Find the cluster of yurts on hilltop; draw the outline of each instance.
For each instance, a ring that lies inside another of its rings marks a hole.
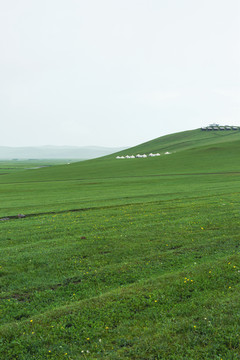
[[[240,130],[240,128],[237,126],[228,126],[230,125],[221,126],[218,124],[212,124],[206,127],[202,127],[201,130],[204,131],[209,131],[216,130],[214,131],[221,130],[221,131],[228,130]]]
[[[143,154],[137,154],[136,156],[132,155],[128,156],[130,155],[122,156],[117,156],[116,159],[129,159],[138,158],[142,158],[153,157],[162,155],[159,153],[155,153],[157,154],[150,153],[149,155]],[[169,152],[165,152],[164,155],[168,155],[172,153]]]

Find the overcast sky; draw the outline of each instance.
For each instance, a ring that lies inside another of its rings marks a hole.
[[[50,145],[75,145],[132,146],[166,134],[201,127],[213,122],[240,126],[240,0],[51,0],[0,0],[0,145],[11,146]]]

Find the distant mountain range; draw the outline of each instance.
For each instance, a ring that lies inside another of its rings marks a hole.
[[[5,160],[14,159],[78,159],[80,160],[91,159],[111,154],[126,149],[118,147],[116,148],[93,146],[76,147],[74,146],[51,146],[29,147],[10,147],[0,146],[0,159],[7,159]]]

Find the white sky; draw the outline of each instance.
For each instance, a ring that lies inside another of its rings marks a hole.
[[[169,133],[201,127],[213,122],[240,126],[240,0],[34,0],[0,0],[0,145],[13,146],[46,145],[76,145],[131,146]]]

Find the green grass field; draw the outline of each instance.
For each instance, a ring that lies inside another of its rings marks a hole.
[[[0,274],[1,294],[0,359],[7,360],[56,359],[111,359],[230,360],[240,359],[239,335],[240,319],[239,283],[240,269],[239,253],[240,237],[240,157],[240,132],[202,132],[198,129],[160,138],[120,153],[93,160],[32,170],[16,171],[0,176],[0,218],[11,216],[10,220],[0,221],[0,245],[1,251]],[[116,155],[158,152],[162,154],[167,151],[173,154],[153,158],[116,160]],[[19,213],[26,214],[25,218],[16,218]]]
[[[46,160],[44,159],[40,160],[42,159],[23,160],[25,159],[17,160],[5,160],[1,159],[0,162],[0,175],[12,173],[17,171],[30,170],[34,170],[39,168],[48,167],[55,165],[65,164],[70,161],[73,162],[73,160],[59,159],[50,159]]]

